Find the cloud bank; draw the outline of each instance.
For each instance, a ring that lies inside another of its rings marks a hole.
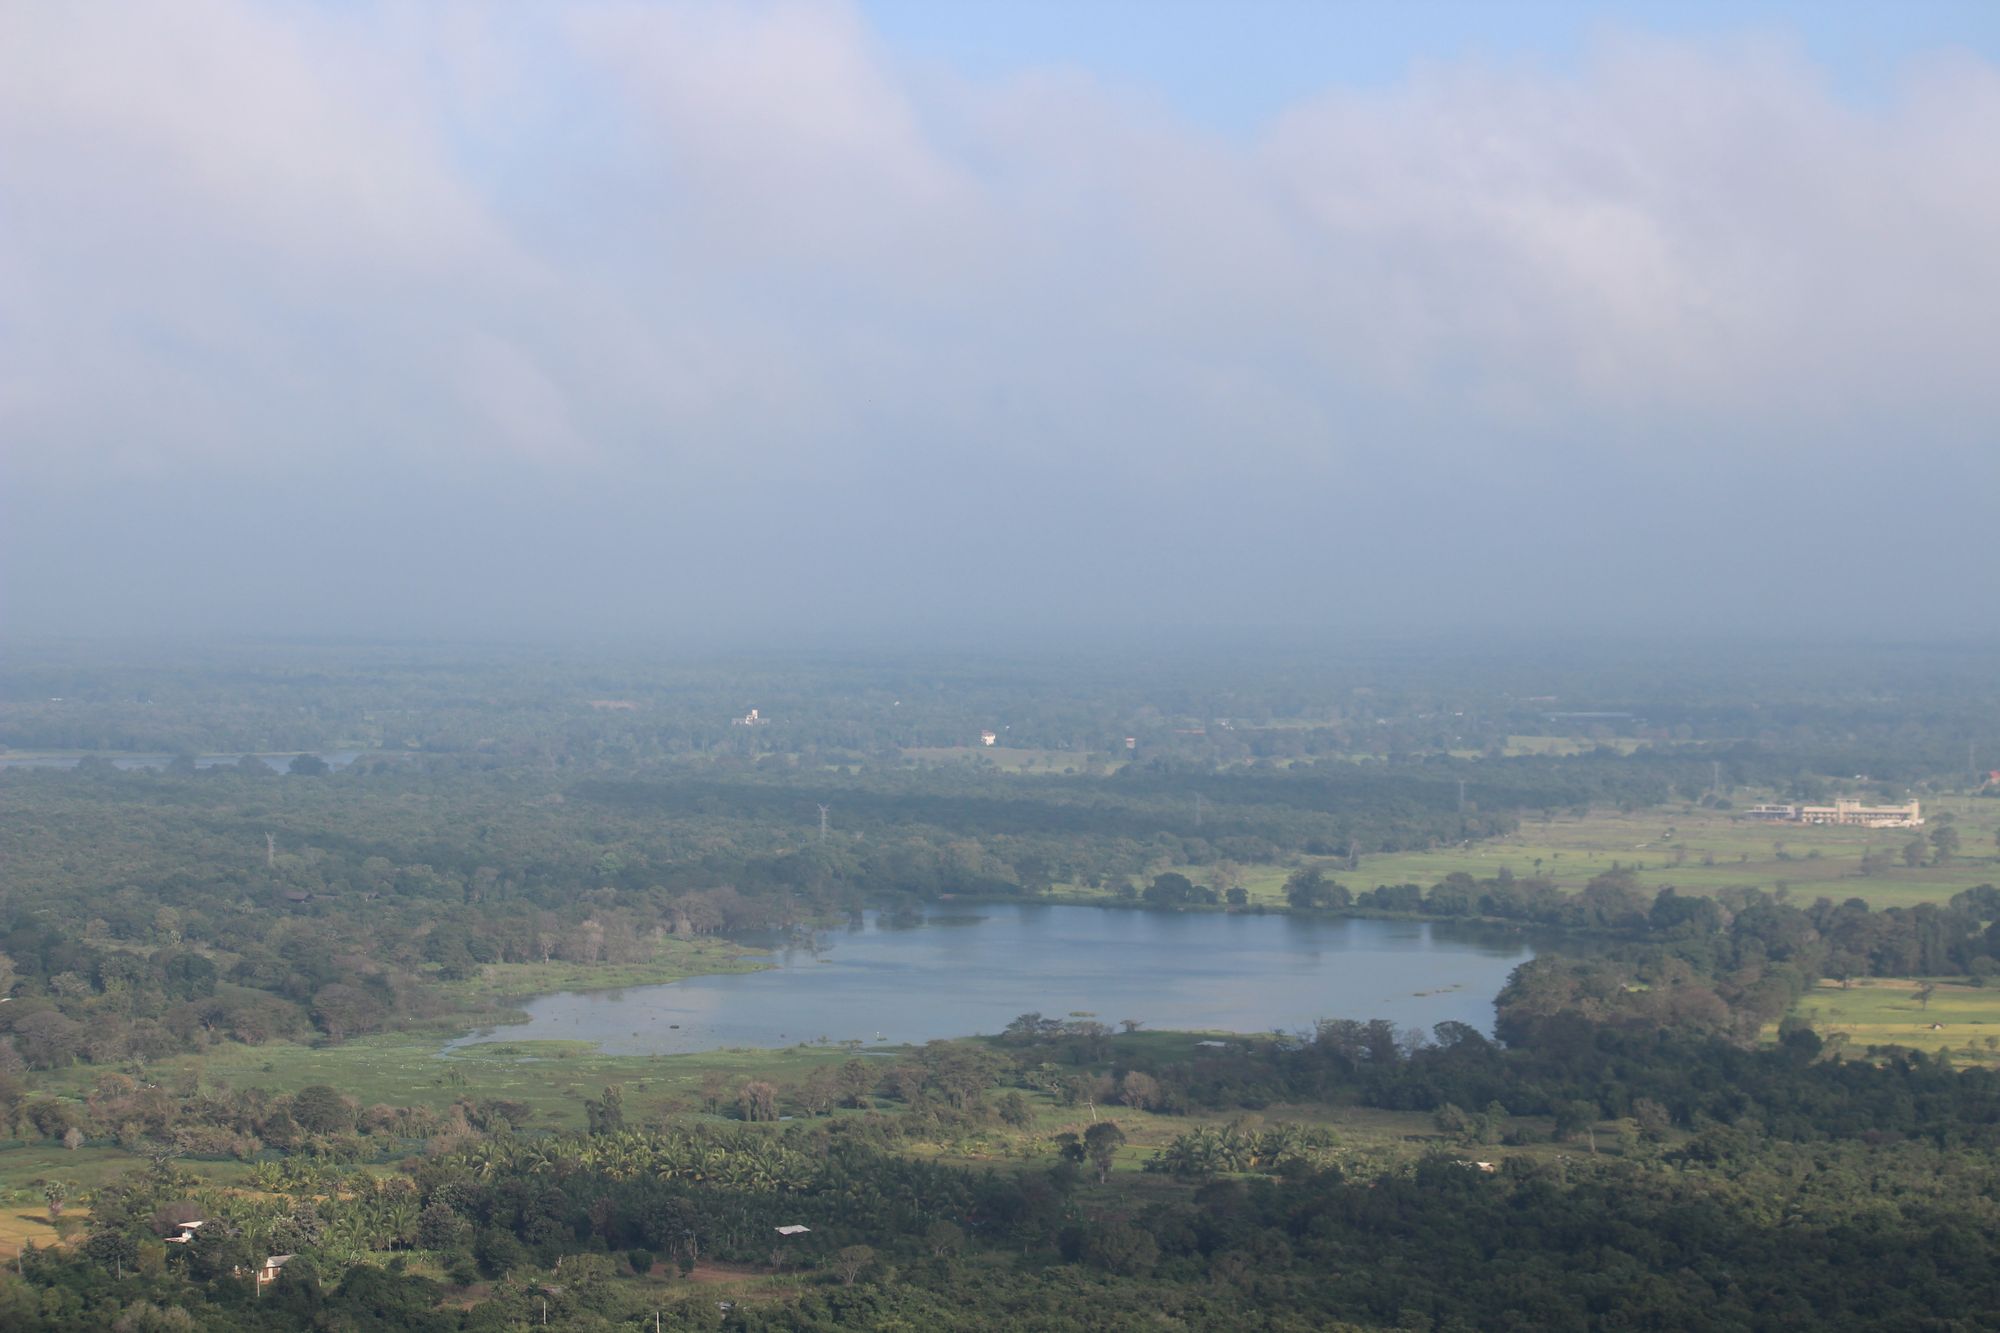
[[[1689,47],[1632,34],[1604,39],[1574,76],[1462,63],[1417,68],[1392,89],[1324,89],[1248,136],[1219,136],[1075,69],[1027,69],[996,81],[898,59],[854,10],[821,4],[332,7],[190,3],[0,7],[0,464],[6,474],[5,613],[17,627],[484,633],[1009,623],[1647,622],[1857,618],[1855,605],[1803,605],[1770,581],[1833,562],[1892,624],[1949,627],[1999,588],[1972,535],[1999,515],[2000,69],[1961,51],[1912,64],[1886,104],[1857,108],[1780,39]]]

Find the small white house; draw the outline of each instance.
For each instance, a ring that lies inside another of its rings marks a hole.
[[[980,733],[982,745],[990,747],[996,745],[998,737],[996,732],[990,730],[984,730]]]

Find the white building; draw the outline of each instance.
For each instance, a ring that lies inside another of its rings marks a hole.
[[[1754,819],[1828,825],[1880,828],[1912,828],[1924,825],[1919,802],[1912,801],[1904,805],[1888,806],[1869,806],[1850,798],[1837,798],[1832,805],[1803,805],[1763,804],[1750,807],[1746,815]]]

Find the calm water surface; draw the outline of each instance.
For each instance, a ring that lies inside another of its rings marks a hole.
[[[1493,996],[1533,950],[1521,936],[1453,924],[1257,915],[1183,914],[1070,906],[1001,904],[935,912],[922,926],[893,927],[871,912],[859,926],[817,934],[811,947],[777,948],[772,970],[613,991],[555,994],[528,1002],[529,1022],[478,1032],[451,1044],[530,1039],[585,1039],[617,1054],[674,1054],[737,1046],[767,1048],[817,1040],[903,1043],[999,1031],[1025,1011],[1059,1019],[1083,1012],[1110,1026],[1130,1017],[1149,1027],[1246,1032],[1308,1029],[1320,1017],[1384,1018],[1418,1028],[1453,1019],[1490,1031]]]

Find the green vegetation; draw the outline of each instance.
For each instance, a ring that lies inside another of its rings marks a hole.
[[[1850,1051],[1892,1046],[1945,1054],[1962,1063],[2000,1064],[2000,986],[1971,986],[1959,978],[1870,978],[1841,982],[1823,981],[1801,999],[1795,1014],[1828,1040]]]
[[[1123,1328],[1974,1326],[2000,1304],[1993,1106],[2000,1097],[2000,804],[1965,755],[1999,751],[2000,677],[1977,655],[1882,651],[1824,663],[1494,654],[1367,653],[1265,663],[625,663],[267,647],[208,662],[42,650],[0,668],[0,745],[84,755],[73,768],[0,767],[0,1120],[0,1251],[0,1326],[35,1333],[129,1330],[624,1328]],[[1024,1014],[999,1038],[862,1052],[824,1045],[645,1059],[566,1042],[445,1043],[541,991],[645,984],[761,965],[729,937],[952,897],[1065,898],[1176,910],[1266,909],[1498,920],[1544,941],[1497,998],[1494,1034],[1448,1023],[1425,1035],[1338,1014],[1301,1039],[1110,1031],[1089,1017]],[[1750,800],[1922,799],[1923,834],[1752,823]],[[248,1275],[276,1253],[299,1256],[261,1291]],[[111,753],[171,755],[152,771],[119,771]],[[283,775],[244,754],[299,754]],[[315,753],[363,752],[324,772]]]
[[[1900,861],[1865,873],[1861,858],[1870,851],[1900,854],[1912,832],[1748,821],[1741,813],[1687,804],[1627,812],[1603,808],[1526,820],[1516,832],[1468,845],[1364,857],[1349,878],[1360,883],[1434,883],[1455,872],[1488,879],[1504,866],[1519,876],[1543,876],[1566,890],[1580,889],[1592,878],[1614,868],[1632,871],[1640,885],[1652,890],[1670,886],[1683,893],[1711,894],[1730,888],[1784,889],[1793,900],[1860,898],[1877,908],[1944,902],[1958,892],[1999,879],[2000,802],[1934,794],[1923,800],[1928,819],[1947,814],[1956,820],[1971,853],[1910,868]],[[1253,893],[1281,897],[1282,875],[1269,870],[1244,876]],[[1748,805],[1760,797],[1742,797],[1736,805]]]

